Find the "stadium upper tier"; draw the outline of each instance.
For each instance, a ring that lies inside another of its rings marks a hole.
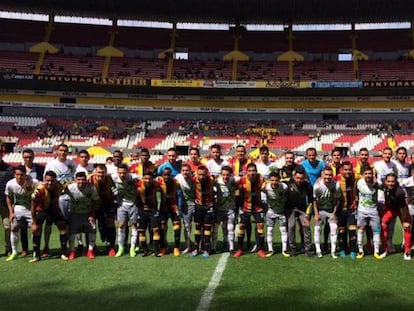
[[[405,81],[414,80],[414,62],[410,60],[377,60],[360,62],[358,76],[356,76],[351,62],[327,61],[304,61],[295,63],[293,70],[294,81],[351,81],[355,80],[372,81]],[[104,65],[104,58],[96,56],[80,56],[60,54],[56,55],[46,55],[40,74],[45,75],[64,76],[101,77]],[[232,80],[232,62],[217,60],[208,61],[192,60],[187,61],[177,60],[174,64],[172,80],[223,80],[228,81]],[[113,59],[110,64],[108,76],[119,78],[165,79],[168,65],[166,60],[122,57]],[[238,63],[238,81],[264,80],[288,80],[288,64],[284,62],[258,61],[244,61]],[[34,74],[37,58],[35,54],[27,52],[0,51],[0,71],[4,71],[22,74]]]
[[[108,77],[130,77],[146,79],[165,79],[168,75],[168,60],[158,58],[172,46],[170,29],[137,28],[55,23],[46,33],[47,23],[41,22],[0,19],[0,27],[4,30],[0,34],[0,70],[28,74],[36,73],[40,59],[38,53],[28,52],[35,45],[45,41],[57,49],[57,53],[47,53],[42,60],[38,73],[47,75],[99,77],[107,70]],[[414,65],[409,56],[413,47],[409,29],[387,30],[362,30],[355,33],[355,44],[352,43],[352,31],[299,31],[293,33],[292,49],[303,57],[303,61],[296,61],[293,65],[293,79],[297,81],[351,81],[358,80],[369,81],[414,80]],[[188,53],[189,60],[174,60],[171,72],[171,79],[192,79],[233,80],[234,69],[231,61],[223,61],[223,56],[235,49],[235,31],[183,30],[179,29],[174,42],[174,51]],[[237,65],[237,80],[280,80],[284,81],[289,79],[289,67],[286,61],[275,60],[290,49],[286,32],[276,32],[242,31],[237,44],[238,50],[249,56],[249,61],[239,61]],[[352,62],[338,62],[338,54],[349,54],[354,49],[360,51],[362,56],[357,70]],[[105,46],[112,46],[123,53],[123,57],[111,57],[109,61],[101,56],[97,56],[97,52]]]

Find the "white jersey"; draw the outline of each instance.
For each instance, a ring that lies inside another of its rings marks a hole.
[[[407,162],[400,163],[402,162],[395,160],[393,162],[395,163],[397,171],[397,176],[399,184],[401,184],[403,180],[410,177],[410,164]]]
[[[375,209],[376,211],[378,200],[378,186],[368,185],[365,180],[366,179],[361,179],[357,182],[356,189],[357,187],[358,197],[358,210],[370,210]]]
[[[48,171],[52,171],[57,174],[57,179],[62,185],[70,182],[74,179],[74,175],[76,170],[76,166],[74,162],[70,159],[66,159],[66,161],[62,162],[55,158],[46,165],[45,169],[45,173]]]
[[[76,168],[75,174],[79,172],[85,172],[85,173],[87,176],[91,174],[94,170],[94,168],[93,164],[89,163],[88,164],[86,167],[82,166],[79,164]]]
[[[268,179],[271,172],[277,172],[278,170],[278,168],[275,162],[270,161],[267,163],[259,162],[255,162],[257,168],[257,172],[263,176],[264,176],[264,178]]]
[[[414,208],[414,178],[412,175],[411,177],[404,179],[400,184],[400,185],[405,191],[407,199],[409,206],[413,206]]]
[[[391,173],[398,174],[396,165],[393,161],[387,162],[383,161],[385,160],[381,160],[379,161],[375,161],[373,165],[375,169],[377,176],[377,182],[382,185],[385,178],[385,176]]]
[[[95,186],[90,183],[86,183],[86,186],[84,190],[80,190],[75,182],[71,182],[67,187],[64,192],[69,195],[70,199],[71,199],[70,212],[74,214],[87,214],[91,212],[92,208],[94,208],[95,202],[99,200],[99,196]]]
[[[210,174],[210,175],[215,177],[221,174],[221,170],[223,166],[229,166],[229,162],[225,160],[221,159],[221,161],[217,162],[213,159],[211,159],[207,161],[206,166]]]
[[[318,211],[324,210],[330,212],[332,212],[334,208],[336,203],[340,198],[342,194],[341,191],[339,182],[336,182],[332,179],[328,185],[324,184],[323,178],[316,179],[313,189],[313,194],[314,198],[318,205]]]
[[[29,176],[27,176],[26,180],[22,186],[18,184],[15,178],[9,180],[6,184],[5,191],[5,195],[10,197],[14,207],[19,206],[29,209],[31,208],[31,196],[34,190],[38,184],[38,181],[33,179]]]

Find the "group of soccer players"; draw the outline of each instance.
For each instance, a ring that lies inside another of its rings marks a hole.
[[[97,254],[96,233],[98,229],[101,240],[106,243],[105,253],[112,257],[120,257],[127,253],[134,258],[139,251],[144,256],[153,255],[160,257],[170,252],[175,256],[187,255],[192,258],[198,256],[206,258],[220,250],[230,252],[236,259],[248,251],[264,258],[279,252],[274,249],[273,231],[277,222],[280,230],[282,257],[297,256],[296,234],[299,226],[301,251],[307,256],[323,257],[327,253],[333,258],[349,256],[353,259],[361,259],[371,251],[376,259],[381,259],[395,251],[392,241],[396,217],[400,218],[403,230],[404,260],[411,260],[412,224],[414,212],[414,165],[407,161],[407,150],[403,147],[397,148],[394,160],[392,148],[384,148],[381,160],[369,164],[369,151],[365,148],[361,149],[355,167],[350,161],[344,160],[340,149],[334,149],[328,162],[317,159],[317,149],[307,148],[304,162],[296,163],[295,154],[289,151],[284,154],[284,164],[280,167],[272,160],[268,146],[260,147],[258,157],[253,159],[248,155],[244,145],[236,145],[234,156],[228,160],[223,159],[221,145],[211,144],[209,158],[201,158],[198,148],[190,148],[187,161],[180,160],[176,149],[170,148],[167,152],[167,161],[158,167],[150,161],[150,151],[144,148],[139,151],[139,156],[128,164],[124,163],[122,151],[116,150],[108,163],[91,165],[89,153],[85,150],[79,151],[77,164],[68,158],[68,145],[62,144],[56,147],[56,157],[44,167],[34,164],[34,152],[28,148],[22,152],[23,164],[13,167],[0,160],[0,209],[5,229],[6,261],[11,261],[19,257],[18,247],[20,235],[22,242],[21,256],[28,256],[27,227],[31,228],[33,249],[32,264],[50,255],[49,244],[51,225],[55,224],[59,232],[61,260],[72,260],[83,253],[83,233],[86,234],[86,256],[93,260]],[[169,219],[173,230],[173,241],[171,247],[167,238]],[[181,248],[181,230],[186,238]],[[255,242],[251,242],[253,223]],[[222,234],[222,243],[218,243],[220,230]],[[44,233],[43,249],[40,247]]]

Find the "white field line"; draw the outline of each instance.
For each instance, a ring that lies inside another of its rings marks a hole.
[[[222,254],[210,281],[202,296],[199,304],[196,310],[197,311],[207,311],[209,307],[215,291],[220,282],[221,278],[226,266],[229,257],[229,253],[227,252]]]

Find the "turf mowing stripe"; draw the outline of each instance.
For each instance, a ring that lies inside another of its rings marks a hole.
[[[223,253],[218,263],[210,281],[207,288],[205,290],[198,306],[196,310],[197,311],[204,311],[208,310],[210,304],[214,294],[215,290],[219,284],[221,278],[224,271],[229,257],[229,253]]]

